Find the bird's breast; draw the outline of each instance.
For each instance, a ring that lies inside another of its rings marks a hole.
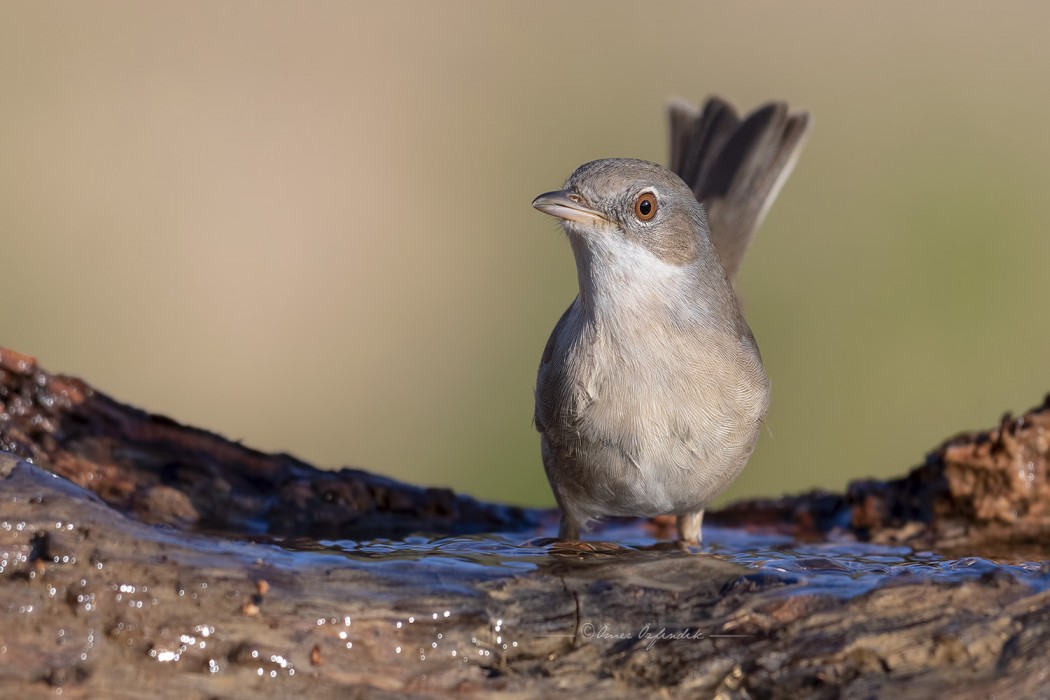
[[[693,329],[688,332],[667,325],[629,334],[596,324],[580,326],[565,359],[567,398],[563,425],[569,426],[578,468],[596,482],[609,478],[622,486],[602,507],[610,514],[623,505],[626,511],[685,512],[707,502],[737,476],[752,451],[768,404],[768,383],[756,353],[745,340],[711,330]]]

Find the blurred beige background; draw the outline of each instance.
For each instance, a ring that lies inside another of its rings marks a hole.
[[[1050,5],[1035,3],[525,3],[5,2],[0,8],[0,344],[37,356],[47,369],[80,375],[120,399],[273,451],[287,451],[329,468],[347,465],[517,503],[552,504],[531,423],[534,370],[549,332],[576,290],[570,249],[553,221],[529,208],[532,196],[557,186],[581,162],[610,155],[666,160],[664,102],[719,93],[746,108],[773,97],[813,110],[817,123],[807,149],[746,259],[739,283],[775,388],[770,431],[728,498],[843,485],[850,478],[901,473],[941,439],[960,429],[991,426],[1003,410],[1024,410],[1050,390],[1050,328],[1046,289],[1050,244]]]

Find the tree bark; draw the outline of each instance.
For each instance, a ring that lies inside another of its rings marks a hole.
[[[989,432],[968,434],[947,442],[902,480],[854,483],[844,495],[820,493],[733,505],[710,518],[723,526],[792,534],[797,540],[845,539],[896,542],[1043,561],[1014,568],[978,559],[961,559],[958,576],[874,575],[837,590],[814,585],[809,575],[746,567],[710,553],[601,544],[563,546],[525,541],[555,523],[554,513],[478,502],[444,489],[422,489],[357,471],[321,472],[287,455],[268,455],[118,403],[76,379],[47,374],[29,358],[0,349],[0,477],[0,686],[7,697],[63,694],[78,697],[420,696],[617,697],[658,694],[694,697],[935,697],[1040,696],[1050,664],[1050,569],[1046,562],[1049,411],[1046,405]],[[379,558],[374,547],[354,551],[353,542],[422,532],[461,537],[413,538]],[[834,572],[834,560],[814,558],[798,570]],[[463,537],[487,532],[520,533],[513,541]],[[644,525],[658,536],[669,523],[659,520]],[[484,547],[502,542],[505,548],[487,558]],[[471,556],[460,556],[454,546],[466,542]],[[340,540],[342,547],[326,547],[316,540]]]

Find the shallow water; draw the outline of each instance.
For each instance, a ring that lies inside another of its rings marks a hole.
[[[713,556],[782,580],[795,593],[823,593],[849,597],[862,594],[900,577],[941,582],[963,581],[997,574],[1025,581],[1038,590],[1050,589],[1050,562],[973,556],[954,558],[930,551],[860,542],[848,538],[814,543],[797,543],[790,536],[708,526],[704,528],[704,545],[684,552],[648,535],[638,526],[615,526],[604,529],[592,543],[594,550],[576,551],[554,542],[551,531],[530,538],[519,533],[470,536],[414,536],[399,540],[270,540],[273,545],[307,558],[337,555],[370,569],[440,571],[453,579],[458,575],[466,579],[509,576],[538,569],[554,560],[596,558],[634,560],[657,557],[694,556]]]

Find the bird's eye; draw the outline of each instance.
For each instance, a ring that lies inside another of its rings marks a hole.
[[[635,215],[638,220],[645,222],[650,221],[656,215],[658,202],[656,196],[653,192],[644,192],[638,196],[635,202],[634,209]]]

